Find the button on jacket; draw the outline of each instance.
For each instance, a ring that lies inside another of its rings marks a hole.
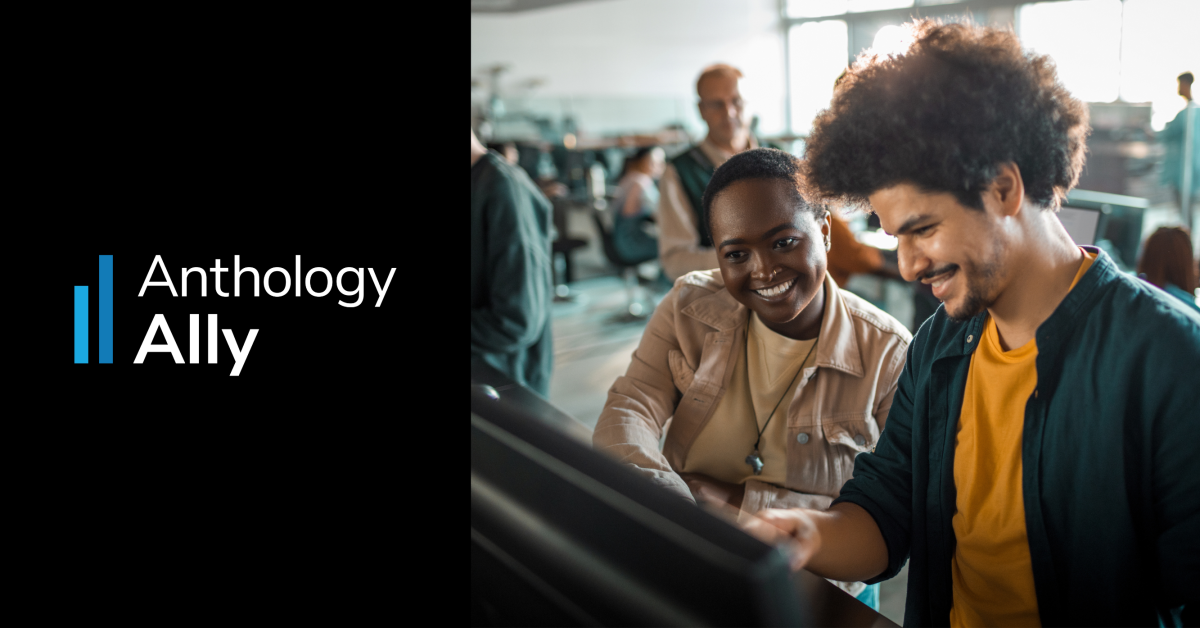
[[[691,501],[690,489],[674,469],[683,469],[690,449],[726,391],[737,357],[743,354],[749,311],[728,293],[718,270],[693,272],[680,278],[652,315],[626,374],[615,381],[592,437],[596,447],[634,467],[660,485]],[[767,507],[827,507],[851,475],[854,456],[873,447],[883,429],[911,335],[898,321],[860,298],[842,291],[827,274],[823,286],[826,296],[824,317],[816,347],[816,366],[804,369],[794,397],[786,405],[787,486],[779,487],[754,480],[746,482],[742,511],[751,514]],[[661,452],[658,446],[665,430],[666,436]]]
[[[1037,387],[1025,404],[1022,449],[1022,498],[1041,625],[1118,626],[1196,624],[1200,616],[1200,363],[1200,317],[1163,292],[1119,271],[1107,255],[1093,247],[1082,247],[1099,256],[1037,332]],[[895,576],[911,555],[904,625],[947,626],[952,597],[951,562],[956,543],[952,525],[957,496],[953,473],[956,431],[972,354],[982,335],[987,313],[956,324],[941,309],[923,325],[911,345],[885,430],[874,452],[856,458],[853,477],[835,502],[849,501],[865,508],[877,522],[888,548],[888,569],[868,584]]]

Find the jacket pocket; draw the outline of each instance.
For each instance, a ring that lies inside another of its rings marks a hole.
[[[822,426],[826,441],[832,445],[847,446],[853,453],[852,455],[870,451],[875,445],[879,436],[879,430],[873,418],[864,417],[850,420],[837,420],[830,422],[823,422]]]
[[[668,360],[673,382],[677,389],[682,393],[686,392],[694,380],[695,369],[689,366],[683,353],[678,350],[673,349],[668,351]]]

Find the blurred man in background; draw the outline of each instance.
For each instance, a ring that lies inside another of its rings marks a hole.
[[[1191,72],[1185,72],[1178,77],[1178,94],[1186,100],[1185,108],[1178,113],[1173,120],[1168,123],[1158,137],[1165,145],[1166,150],[1161,181],[1170,187],[1181,210],[1183,206],[1183,197],[1182,193],[1184,160],[1183,155],[1187,122],[1186,116],[1192,115],[1193,133],[1200,132],[1200,115],[1195,107],[1191,107],[1194,76]],[[1200,183],[1200,142],[1193,140],[1192,151],[1192,173],[1190,194],[1194,196]]]
[[[706,221],[701,215],[703,193],[715,169],[735,154],[758,146],[744,117],[744,103],[738,88],[738,81],[743,75],[737,68],[723,64],[715,64],[704,69],[697,82],[698,105],[699,111],[709,130],[705,139],[671,160],[660,181],[660,198],[658,208],[660,259],[664,273],[673,280],[689,272],[718,268],[717,259]]]
[[[552,295],[551,232],[551,205],[524,171],[510,163],[497,152],[485,150],[472,131],[471,144],[471,358],[493,367],[545,397],[548,393],[552,362],[550,311]]]

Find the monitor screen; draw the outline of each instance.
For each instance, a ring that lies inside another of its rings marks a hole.
[[[473,391],[471,426],[471,605],[472,625],[812,625],[802,580],[790,573],[785,555],[718,518],[672,494],[566,433],[531,417],[520,406],[505,405],[504,393],[486,395]]]
[[[1059,219],[1074,242],[1078,245],[1095,245],[1100,218],[1102,211],[1068,206],[1063,206],[1057,213]]]

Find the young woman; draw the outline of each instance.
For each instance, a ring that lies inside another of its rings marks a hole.
[[[625,260],[632,263],[655,259],[658,255],[657,237],[647,232],[647,218],[653,215],[657,205],[659,196],[655,181],[660,178],[665,168],[665,153],[660,147],[652,146],[639,149],[626,159],[623,172],[614,197],[615,213],[613,231],[614,244],[618,254]]]
[[[683,275],[655,310],[625,376],[615,381],[594,433],[594,446],[633,466],[651,480],[686,499],[720,501],[740,510],[739,520],[768,507],[827,507],[851,474],[855,454],[872,449],[886,421],[911,335],[897,320],[861,299],[841,290],[826,272],[831,230],[829,212],[805,200],[797,158],[775,149],[756,149],[734,156],[714,173],[702,200],[721,268]],[[877,608],[877,588],[857,583],[839,583],[845,589]]]

